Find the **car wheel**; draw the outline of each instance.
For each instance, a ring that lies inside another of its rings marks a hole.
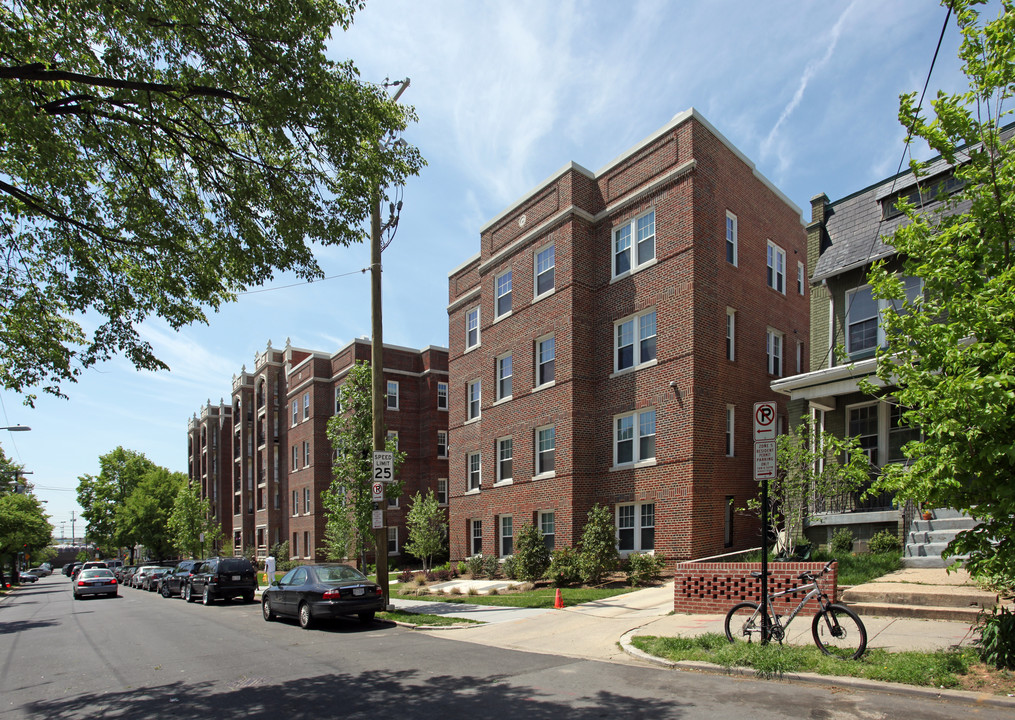
[[[254,602],[255,598],[255,592],[249,592],[244,594],[243,601],[248,604]]]
[[[79,600],[81,599],[79,595],[75,592],[73,594],[73,599],[75,600]]]
[[[364,623],[371,623],[375,616],[375,611],[366,611],[358,614],[359,620]]]
[[[194,601],[192,593],[192,586],[188,583],[184,591],[184,598],[186,602],[190,603]]]
[[[210,605],[214,602],[214,598],[211,591],[209,586],[206,584],[203,591],[202,598],[202,604],[206,605]]]
[[[271,601],[266,595],[262,600],[262,614],[265,621],[270,622],[275,620],[277,616],[276,616],[271,607]]]
[[[309,629],[313,624],[313,619],[309,605],[305,601],[299,605],[298,616],[300,626],[304,629]]]
[[[168,584],[164,583],[161,589],[161,593],[162,597],[170,599],[171,595]]]

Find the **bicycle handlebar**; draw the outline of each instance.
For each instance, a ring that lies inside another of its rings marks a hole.
[[[807,581],[808,580],[812,580],[816,577],[820,577],[829,572],[835,560],[833,559],[827,563],[821,571],[815,575],[809,571],[802,572],[798,577],[798,579]]]

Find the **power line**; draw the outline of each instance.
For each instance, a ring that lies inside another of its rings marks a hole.
[[[329,276],[315,280],[310,280],[303,282],[295,283],[288,285],[270,287],[236,293],[237,296],[255,294],[278,290],[286,289],[303,286],[315,283],[349,276],[357,274],[363,274],[367,272],[369,268],[365,268],[359,270],[341,274]]]

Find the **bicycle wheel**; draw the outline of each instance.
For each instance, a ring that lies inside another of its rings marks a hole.
[[[761,615],[758,604],[751,602],[743,602],[734,606],[726,615],[724,623],[725,634],[730,643],[743,642],[751,643],[756,639],[761,643]]]
[[[859,659],[865,651],[867,643],[867,635],[865,626],[856,613],[845,606],[834,604],[815,614],[812,624],[812,635],[817,646],[826,654],[844,659]]]

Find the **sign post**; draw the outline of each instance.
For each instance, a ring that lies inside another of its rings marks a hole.
[[[777,406],[775,402],[765,401],[754,404],[754,466],[755,480],[760,480],[762,489],[761,510],[762,537],[761,542],[761,573],[762,643],[767,644],[769,640],[769,622],[767,601],[768,595],[768,537],[768,481],[776,476],[777,466],[776,424],[777,414]]]

